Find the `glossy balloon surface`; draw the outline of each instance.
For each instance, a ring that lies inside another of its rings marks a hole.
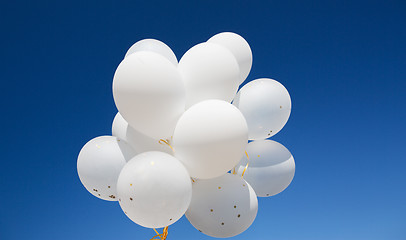
[[[291,110],[291,101],[289,93],[281,83],[271,79],[258,79],[248,83],[241,88],[234,99],[233,104],[238,107],[246,119],[249,131],[249,140],[256,140],[265,139],[271,137],[280,131],[286,124],[289,118]]]
[[[185,109],[185,89],[180,75],[174,65],[170,63],[167,59],[157,53],[141,51],[131,54],[122,61],[116,70],[113,81],[113,94],[116,105],[121,115],[128,123],[132,127],[138,131],[156,140],[169,138],[172,136],[174,128],[178,119]]]
[[[170,137],[170,139],[157,140],[150,137],[140,132],[128,125],[124,118],[122,117],[120,113],[117,113],[114,119],[112,126],[112,135],[122,139],[126,141],[135,151],[138,154],[149,151],[158,151],[167,153],[173,155],[173,151],[171,147],[172,141]],[[164,140],[168,143],[166,143],[162,140]]]
[[[210,38],[207,42],[219,44],[225,47],[231,51],[235,57],[239,65],[240,70],[240,74],[239,83],[240,85],[247,77],[251,69],[253,60],[251,48],[246,40],[238,34],[230,32],[224,32],[217,34]]]
[[[179,120],[175,130],[173,139],[175,151],[175,155],[185,166],[188,170],[190,175],[195,178],[207,179],[217,177],[222,175],[232,168],[239,162],[243,155],[248,141],[248,131],[246,122],[243,116],[239,110],[228,102],[217,100],[206,100],[193,106],[186,111]]]
[[[249,164],[244,174],[244,178],[253,188],[259,197],[266,197],[275,195],[286,189],[292,181],[295,173],[295,164],[293,156],[286,147],[277,142],[269,140],[259,140],[248,143],[247,151],[249,158]],[[241,176],[247,164],[247,157],[245,156],[236,168],[237,172]]]
[[[135,156],[135,151],[124,141],[112,136],[101,136],[93,139],[84,145],[79,154],[77,161],[77,169],[80,180],[87,190],[93,195],[101,199],[111,201],[117,201],[117,195],[116,188],[117,180],[121,170],[129,159]]]
[[[178,69],[182,76],[185,85],[186,93],[186,109],[199,102],[210,99],[217,99],[231,102],[237,92],[239,84],[239,67],[237,62],[231,51],[220,45],[206,42],[197,45],[188,50],[184,55],[179,62]]]
[[[193,185],[193,194],[192,201],[186,215],[190,223],[198,230],[205,234],[213,237],[222,238],[233,237],[245,231],[253,222],[256,216],[258,209],[258,202],[255,192],[247,182],[239,176],[230,174],[226,174],[218,178],[203,180],[197,180]]]
[[[125,56],[126,57],[136,52],[142,51],[146,51],[158,53],[166,58],[173,64],[176,66],[178,63],[176,56],[170,48],[170,47],[161,41],[154,39],[144,39],[135,43],[130,47]]]
[[[133,221],[142,226],[150,228],[161,228],[172,224],[182,217],[189,206],[192,195],[192,187],[190,177],[184,166],[175,158],[168,154],[160,152],[146,152],[136,156],[126,164],[120,174],[117,185],[117,189],[120,205],[125,214]]]

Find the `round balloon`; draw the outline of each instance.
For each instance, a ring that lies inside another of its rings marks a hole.
[[[120,174],[117,185],[117,190],[119,198],[119,204],[126,215],[134,222],[144,227],[153,228],[161,228],[172,224],[182,217],[189,206],[192,195],[192,189],[190,177],[184,166],[175,158],[168,154],[160,152],[146,152],[136,156],[125,165]]]
[[[101,136],[91,140],[83,146],[79,154],[77,161],[77,169],[80,180],[86,189],[93,195],[101,199],[111,201],[117,201],[117,193],[116,188],[117,180],[121,170],[128,160],[132,158],[135,154],[132,148],[124,141],[112,136]]]
[[[259,197],[266,197],[275,195],[287,188],[293,179],[295,172],[295,164],[294,159],[289,150],[279,143],[271,140],[259,140],[248,143],[247,152],[249,159],[249,163],[243,177],[253,188]],[[247,159],[245,156],[236,168],[237,172],[241,176],[247,164]]]
[[[186,217],[193,226],[201,232],[212,237],[223,238],[236,236],[246,230],[253,222],[256,216],[258,208],[258,203],[256,195],[250,185],[239,176],[230,174],[226,174],[221,177],[207,180],[198,180],[193,183],[193,194],[190,206],[186,213]]]
[[[285,125],[289,118],[291,110],[291,99],[289,93],[283,85],[275,80],[262,78],[252,81],[243,86],[237,94],[233,102],[234,105],[238,107],[243,114],[247,122],[249,131],[249,140],[257,140],[269,138],[279,132]]]
[[[174,128],[178,119],[185,109],[185,89],[180,75],[174,65],[170,63],[167,59],[156,53],[142,51],[131,54],[122,61],[115,72],[113,83],[113,94],[116,105],[120,113],[127,122],[131,126],[140,132],[156,140],[169,138],[172,136]]]
[[[148,51],[157,53],[163,56],[169,60],[172,64],[177,65],[178,63],[176,56],[170,48],[170,47],[161,41],[154,39],[143,39],[133,44],[127,52],[125,56],[126,57],[136,52],[143,51]]]
[[[173,155],[173,152],[171,144],[172,140],[168,139],[156,140],[148,136],[147,136],[128,125],[128,124],[121,115],[120,113],[117,113],[114,119],[112,127],[112,134],[115,136],[124,140],[134,149],[137,154],[149,151],[158,151],[167,153]]]
[[[186,90],[186,106],[187,108],[198,102],[209,99],[217,99],[231,102],[238,89],[239,83],[239,67],[237,61],[232,53],[224,47],[220,45],[206,42],[197,45],[188,50],[181,59],[179,63],[178,68],[183,78]]]
[[[219,100],[206,100],[195,105],[190,108],[182,115],[177,124],[174,134],[173,139],[175,151],[175,155],[185,166],[192,177],[203,179],[214,178],[222,175],[235,166],[241,159],[244,154],[248,139],[248,131],[246,122],[240,111],[230,103]]]
[[[126,136],[127,132],[128,124],[119,112],[118,112],[114,118],[112,125],[112,135],[117,137],[123,140],[127,141]]]
[[[251,69],[252,63],[252,52],[250,47],[248,43],[244,38],[239,35],[235,33],[229,32],[223,32],[218,34],[217,34],[210,38],[208,42],[219,44],[225,47],[231,51],[235,57],[239,65],[240,70],[240,74],[239,83],[240,84],[246,79]]]

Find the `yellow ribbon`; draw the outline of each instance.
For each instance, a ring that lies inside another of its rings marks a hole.
[[[241,179],[242,177],[243,179],[243,175],[244,177],[245,172],[247,169],[249,165],[249,157],[247,153],[247,151],[245,151],[245,153],[247,157],[247,163],[242,173]]]
[[[164,140],[165,139],[161,139],[157,142],[159,142],[159,144],[163,144],[163,143],[170,147],[173,152],[175,152],[174,148],[171,146],[168,139]]]
[[[163,229],[163,233],[161,234],[154,228],[152,229],[156,232],[157,236],[156,234],[153,238],[150,239],[152,240],[156,239],[165,240],[167,238],[168,232],[168,226]]]

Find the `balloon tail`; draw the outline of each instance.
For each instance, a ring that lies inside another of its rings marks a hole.
[[[174,148],[171,146],[169,142],[171,141],[167,139],[166,140],[162,139],[161,138],[158,142],[160,143],[158,144],[165,144],[170,147],[173,152],[175,152]]]
[[[153,238],[150,239],[152,240],[156,239],[161,240],[165,240],[167,238],[168,232],[168,226],[163,229],[163,233],[161,234],[154,228],[152,229],[156,232],[157,236],[156,234]]]
[[[249,165],[249,157],[247,151],[245,151],[245,153],[247,157],[247,163],[242,173],[241,177],[242,179],[244,175],[246,170],[247,170],[247,169]]]

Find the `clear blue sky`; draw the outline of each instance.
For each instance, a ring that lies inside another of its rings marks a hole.
[[[406,1],[202,1],[196,3],[173,1],[63,1],[26,1],[2,1],[0,10],[1,44],[1,152],[0,238],[4,240],[25,239],[70,239],[151,239],[154,231],[137,226],[124,216],[117,203],[101,201],[87,193],[77,177],[76,158],[82,146],[93,137],[110,134],[111,123],[116,112],[111,88],[114,71],[127,50],[134,42],[146,38],[156,38],[169,44],[179,59],[187,49],[219,32],[232,31],[243,35],[251,45],[254,58],[253,67],[247,81],[262,77],[274,78],[284,84],[291,94],[293,105],[291,117],[284,129],[273,138],[286,146],[294,155],[296,162],[296,175],[290,187],[282,193],[272,198],[260,199],[258,216],[251,228],[233,239],[307,239],[311,240],[360,239],[406,239],[406,181],[405,112],[406,95]],[[213,239],[200,233],[183,218],[170,227],[168,240],[197,239]]]

